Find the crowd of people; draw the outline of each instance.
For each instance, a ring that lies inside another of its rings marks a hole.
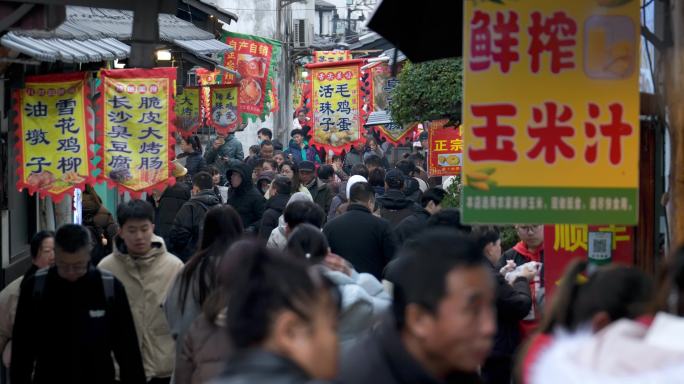
[[[519,243],[504,252],[498,227],[462,225],[458,209],[441,207],[448,193],[424,173],[424,155],[416,154],[392,164],[375,138],[321,164],[321,154],[307,142],[306,121],[298,120],[303,127],[295,129],[285,151],[266,128],[259,131],[260,145],[243,155],[242,146],[233,135],[217,138],[204,153],[200,139],[193,136],[181,140],[182,154],[175,167],[176,184],[143,200],[131,200],[118,205],[115,222],[99,201],[91,210],[98,219],[37,233],[31,243],[32,267],[0,293],[0,350],[12,384],[35,383],[309,383],[313,382],[362,383],[678,383],[684,375],[684,343],[671,333],[684,330],[684,249],[674,254],[657,282],[633,267],[606,266],[588,270],[586,261],[572,261],[547,305],[545,295],[543,237],[542,225],[516,225]]]

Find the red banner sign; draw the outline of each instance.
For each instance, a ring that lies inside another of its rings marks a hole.
[[[311,64],[306,67],[312,70],[312,112],[313,132],[312,143],[337,153],[341,152],[362,139],[362,120],[361,116],[363,103],[360,80],[360,71],[361,59],[337,63]]]
[[[547,296],[551,296],[558,285],[568,263],[575,258],[587,259],[591,266],[603,265],[610,263],[617,263],[629,265],[633,265],[635,244],[633,227],[610,225],[598,226],[562,224],[544,226],[544,270]]]
[[[223,83],[238,83],[240,87],[239,90],[239,105],[238,109],[240,113],[247,113],[257,115],[261,115],[263,111],[265,98],[267,90],[267,84],[272,51],[272,46],[268,43],[254,40],[249,38],[245,35],[229,34],[226,39],[226,43],[234,48],[234,51],[227,53],[224,60],[225,66],[236,71],[240,74],[240,79],[236,80],[234,75],[226,74],[226,81]]]
[[[462,137],[461,127],[451,126],[444,126],[448,123],[447,119],[434,121],[429,123],[428,128],[428,139],[429,143],[428,160],[428,172],[429,176],[454,176],[460,174],[462,165],[463,142]]]

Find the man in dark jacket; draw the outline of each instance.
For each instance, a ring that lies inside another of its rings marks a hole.
[[[300,129],[294,129],[291,133],[291,137],[292,139],[288,147],[285,151],[285,156],[296,164],[306,161],[320,163],[320,159],[315,148],[310,146],[304,139],[304,132]]]
[[[242,220],[245,230],[254,233],[258,232],[258,223],[264,213],[265,199],[254,186],[252,180],[252,171],[246,164],[240,163],[230,168],[226,173],[226,177],[230,184],[227,203],[233,207],[239,214]]]
[[[278,225],[279,218],[283,213],[291,195],[292,184],[290,179],[285,176],[276,176],[269,191],[270,197],[266,204],[265,210],[261,222],[259,229],[259,236],[264,239],[268,239],[272,232]]]
[[[214,165],[220,170],[222,175],[232,166],[243,161],[244,159],[244,153],[242,143],[231,133],[224,137],[222,136],[218,136],[210,148],[208,148],[205,154],[206,165],[209,166]]]
[[[325,212],[329,212],[329,211],[333,197],[333,192],[330,186],[325,183],[318,178],[315,173],[315,164],[310,161],[302,161],[299,165],[299,169],[298,173],[300,182],[308,189],[314,202]]]
[[[157,202],[148,198],[148,201],[152,203],[155,208],[155,226],[154,233],[163,238],[167,239],[173,225],[176,215],[183,205],[192,197],[191,188],[186,180],[187,176],[187,169],[177,164],[173,172],[177,182],[172,186],[167,187],[163,192]]]
[[[98,270],[90,262],[91,241],[89,231],[80,225],[66,224],[57,231],[55,239],[55,266],[40,271],[27,279],[21,290],[13,333],[11,380],[12,384],[71,383],[114,383],[115,371],[112,353],[118,365],[120,380],[124,383],[146,383],[146,379],[134,323],[125,291],[121,283],[109,273]]]
[[[406,241],[420,232],[425,228],[428,220],[433,214],[438,213],[441,209],[441,204],[446,195],[446,191],[438,187],[434,187],[425,192],[421,198],[421,207],[414,206],[414,212],[409,216],[403,219],[395,228],[395,232],[398,244],[401,245]]]
[[[380,216],[390,222],[392,228],[396,227],[403,219],[409,216],[416,210],[415,202],[407,198],[402,191],[404,184],[404,176],[402,172],[393,168],[385,174],[385,193],[377,199],[377,204],[380,210]]]
[[[493,280],[481,252],[470,238],[446,229],[435,229],[425,233],[410,246],[403,248],[398,257],[402,262],[398,276],[394,283],[393,316],[386,319],[377,331],[355,345],[342,356],[339,380],[342,384],[393,384],[398,383],[463,384],[479,382],[476,372],[489,353],[496,328],[495,313],[492,303],[495,295]]]
[[[200,172],[193,177],[193,195],[190,200],[183,205],[175,217],[173,225],[166,240],[169,251],[185,262],[192,256],[197,249],[202,227],[206,213],[211,208],[220,204],[220,202],[213,189],[213,185],[212,176],[206,172]]]
[[[521,337],[519,329],[519,322],[529,314],[532,307],[532,302],[529,281],[534,278],[535,272],[530,270],[523,270],[520,276],[509,284],[496,267],[501,257],[501,241],[499,232],[496,227],[475,227],[473,233],[488,262],[491,272],[497,283],[496,301],[497,315],[497,330],[493,350],[481,370],[484,381],[489,384],[511,383],[513,366],[513,357],[521,341]]]
[[[366,182],[360,182],[353,185],[350,191],[350,204],[347,212],[326,224],[323,231],[327,238],[332,252],[344,258],[353,264],[358,272],[370,273],[380,280],[382,276],[382,271],[395,254],[395,240],[390,228],[389,223],[385,220],[374,216],[371,211],[375,203],[373,188]]]
[[[327,211],[327,221],[331,220],[337,216],[337,209],[339,206],[348,202],[347,189],[350,178],[357,175],[362,177],[365,182],[369,176],[369,172],[367,168],[364,164],[358,164],[352,168],[351,172],[345,181],[344,179],[339,187],[339,191],[337,195],[335,195],[331,201],[331,205],[329,211]]]

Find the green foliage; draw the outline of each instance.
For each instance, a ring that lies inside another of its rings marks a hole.
[[[514,226],[503,226],[498,229],[500,229],[501,245],[503,253],[508,250],[518,243],[519,239],[517,233]]]
[[[457,179],[446,188],[447,195],[443,200],[441,204],[442,208],[460,208],[461,204],[461,192],[462,188],[461,183],[461,175],[454,177]]]
[[[460,120],[459,114],[462,97],[462,60],[458,58],[431,61],[417,64],[407,63],[398,76],[399,83],[392,93],[391,111],[393,120],[401,124],[406,124],[444,118],[449,118]]]

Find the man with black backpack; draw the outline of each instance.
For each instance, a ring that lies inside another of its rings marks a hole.
[[[109,273],[96,269],[90,262],[91,241],[89,231],[81,225],[67,224],[58,229],[55,238],[55,266],[37,271],[35,275],[28,278],[22,285],[13,332],[12,357],[10,377],[13,384],[44,383],[113,383],[115,379],[113,356],[118,364],[120,381],[126,383],[145,383],[146,379],[132,315],[123,285]]]
[[[193,178],[192,198],[186,204],[185,202],[176,215],[173,225],[169,233],[167,241],[169,251],[176,255],[184,262],[186,261],[193,255],[197,248],[201,233],[201,227],[207,211],[211,208],[220,204],[220,202],[213,189],[214,188],[212,177],[208,172],[199,172]]]

